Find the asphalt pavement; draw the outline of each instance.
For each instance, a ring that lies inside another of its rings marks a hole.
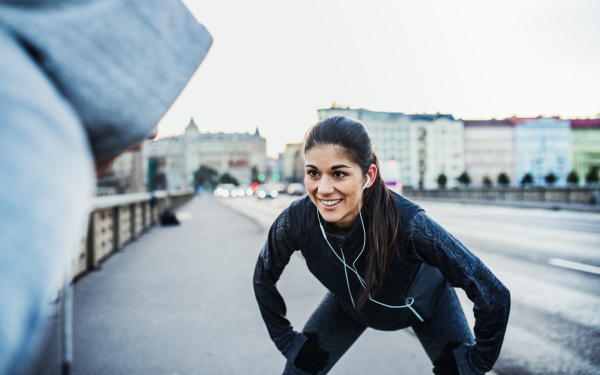
[[[75,284],[73,374],[279,374],[286,362],[270,339],[259,312],[252,288],[252,275],[258,254],[266,237],[266,230],[278,214],[295,198],[284,196],[271,200],[260,200],[254,197],[219,199],[204,195],[179,208],[180,226],[154,228],[104,262],[101,270],[89,273]],[[512,295],[512,310],[504,346],[494,371],[501,375],[600,374],[600,214],[421,201],[427,213],[467,246],[507,285]],[[412,331],[408,329],[395,332],[366,331],[334,368],[330,374],[431,374],[431,364]],[[293,256],[278,285],[288,306],[288,318],[299,331],[326,292],[307,269],[300,254]],[[472,326],[472,305],[459,289],[461,301]]]
[[[429,216],[439,223],[477,255],[511,291],[512,301],[511,315],[503,348],[494,370],[501,375],[519,375],[600,374],[600,214],[596,213],[478,205],[428,201],[415,201],[424,208]],[[236,199],[221,199],[220,201],[267,228],[281,210],[296,198],[281,196],[276,199],[263,201],[250,197]],[[459,288],[458,294],[470,324],[474,325],[472,304]],[[398,338],[368,330],[376,342],[392,345]],[[389,362],[389,358],[380,356],[378,361]],[[393,367],[387,367],[385,373],[393,371]],[[406,373],[426,373],[424,365],[423,371]]]

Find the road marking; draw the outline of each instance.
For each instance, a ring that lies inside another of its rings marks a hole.
[[[567,268],[600,275],[600,267],[593,266],[575,262],[554,258],[548,260],[549,264],[560,267]]]

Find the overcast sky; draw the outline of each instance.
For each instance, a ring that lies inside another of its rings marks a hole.
[[[253,132],[257,125],[267,141],[267,153],[272,157],[284,149],[286,143],[300,142],[306,130],[317,121],[316,109],[330,107],[335,100],[355,108],[410,113],[450,113],[457,118],[474,119],[560,115],[564,117],[597,117],[600,109],[600,1],[509,0],[497,1],[364,1],[342,0],[266,1],[214,1],[184,0],[196,18],[208,28],[215,40],[210,52],[178,100],[160,123],[159,137],[181,134],[192,116],[202,132]]]

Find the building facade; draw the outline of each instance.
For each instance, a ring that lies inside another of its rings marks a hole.
[[[446,175],[448,182],[447,187],[458,186],[457,178],[465,170],[464,147],[464,125],[462,121],[457,121],[450,115],[435,114],[431,115],[409,115],[401,113],[387,112],[377,112],[364,109],[349,109],[331,108],[318,110],[319,120],[329,117],[340,115],[359,120],[367,127],[372,138],[374,149],[380,162],[381,173],[384,180],[389,183],[394,182],[415,188],[433,189],[438,187],[437,178],[442,173]]]
[[[284,152],[279,156],[282,160],[282,173],[283,181],[288,183],[299,182],[303,182],[305,169],[304,164],[303,147],[302,143],[295,143],[291,144],[287,144]]]
[[[143,154],[146,166],[155,165],[153,172],[147,167],[146,174],[149,179],[156,178],[156,175],[164,175],[167,189],[181,189],[194,188],[194,173],[202,165],[215,169],[219,174],[228,173],[237,179],[241,185],[250,185],[252,181],[252,168],[256,167],[259,173],[267,173],[266,141],[260,134],[257,128],[254,134],[244,133],[201,133],[192,119],[186,128],[185,133],[180,136],[160,139],[155,141],[147,141]]]
[[[96,183],[96,196],[108,195],[130,193],[146,191],[146,186],[143,177],[142,155],[141,151],[126,152],[119,156],[114,162],[108,174]]]
[[[600,118],[595,119],[580,119],[570,120],[571,126],[572,156],[572,167],[578,174],[580,179],[578,184],[584,185],[586,176],[590,171],[591,167],[600,169]]]
[[[491,120],[464,120],[464,127],[465,167],[471,179],[471,186],[478,187],[483,186],[483,180],[485,176],[489,177],[491,181],[495,182],[500,173],[505,173],[509,176],[511,186],[518,186],[519,181],[517,180],[515,168],[515,139],[514,124],[510,119],[498,120],[493,119]]]
[[[533,175],[533,184],[539,186],[547,185],[544,179],[551,172],[558,178],[554,186],[567,186],[566,178],[572,168],[571,135],[570,121],[553,118],[540,117],[533,119],[521,119],[515,118],[511,119],[515,125],[515,167],[516,179],[520,182],[527,172]]]

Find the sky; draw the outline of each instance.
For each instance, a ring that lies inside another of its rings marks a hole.
[[[600,1],[508,0],[494,2],[477,0],[403,1],[306,0],[302,1],[215,1],[183,0],[198,21],[205,25],[214,38],[211,50],[180,96],[159,124],[159,138],[181,134],[192,117],[202,132],[254,132],[257,126],[267,141],[267,155],[274,157],[285,149],[285,144],[301,142],[307,129],[317,122],[317,109],[330,107],[334,101],[354,108],[407,113],[448,113],[459,119],[553,116],[568,118],[598,117],[600,111]]]

